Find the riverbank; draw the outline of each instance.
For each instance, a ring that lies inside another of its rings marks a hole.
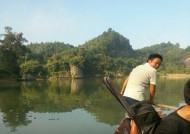
[[[159,77],[164,77],[170,79],[180,79],[189,78],[190,80],[190,74],[159,74]],[[19,80],[16,78],[8,77],[10,78],[0,78],[0,82],[15,82],[20,81],[22,80]],[[39,80],[48,80],[46,79],[36,79]],[[26,81],[27,80],[23,80],[22,81]],[[52,80],[51,78],[50,80]],[[27,81],[29,81],[28,79]]]
[[[160,76],[159,74],[159,77],[163,77],[173,79],[179,79],[190,78],[190,74],[164,74],[166,75],[161,74]]]

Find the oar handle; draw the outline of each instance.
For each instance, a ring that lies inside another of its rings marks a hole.
[[[172,109],[173,110],[177,110],[178,108],[178,107],[166,105],[165,104],[153,103],[153,105],[164,108]]]

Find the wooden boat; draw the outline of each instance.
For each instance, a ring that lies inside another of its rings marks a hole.
[[[124,118],[116,129],[114,133],[112,134],[130,134],[130,127],[131,129],[130,124],[131,119],[127,118]]]
[[[153,134],[157,126],[160,122],[162,117],[167,116],[161,111],[156,111],[154,107],[150,104],[149,105],[146,101],[138,102],[130,106],[126,101],[122,95],[121,96],[117,89],[115,89],[110,80],[109,77],[104,77],[103,80],[103,82],[112,94],[118,101],[126,110],[126,111],[129,116],[129,118],[124,118],[121,122],[118,127],[115,131],[114,134],[129,134],[130,132],[130,128],[131,120],[135,121],[136,124],[141,134]],[[166,105],[161,105],[166,107],[168,106]],[[158,104],[154,104],[157,105],[158,107]],[[173,108],[177,109],[176,107]],[[160,104],[159,106],[161,106]]]
[[[130,134],[130,130],[131,128],[130,123],[131,125],[131,119],[129,118],[124,118],[120,123],[116,129],[113,133],[114,134]],[[166,116],[166,115],[163,111],[159,110],[157,111],[160,117],[162,118]]]

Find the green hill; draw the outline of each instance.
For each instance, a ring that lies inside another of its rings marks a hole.
[[[117,58],[120,57],[128,57],[135,56],[135,52],[130,44],[129,39],[128,39],[122,35],[117,32],[116,32],[110,28],[109,27],[108,31],[103,32],[102,34],[95,38],[87,42],[79,47],[80,48],[84,48],[85,50],[92,51],[99,54],[103,54],[108,56]]]
[[[80,76],[89,77],[101,77],[107,75],[117,77],[123,77],[129,74],[133,67],[146,62],[148,55],[152,53],[158,53],[162,55],[164,59],[161,67],[158,71],[163,74],[172,73],[190,73],[190,47],[184,48],[186,49],[180,48],[180,43],[173,44],[170,42],[164,42],[148,46],[140,49],[134,50],[130,44],[130,40],[119,33],[110,28],[98,36],[88,41],[83,44],[76,47],[72,45],[59,42],[31,43],[26,46],[22,44],[26,41],[22,33],[18,33],[12,32],[12,28],[7,27],[6,34],[2,34],[2,38],[0,41],[0,70],[0,76],[6,77],[5,73],[21,76],[34,75],[41,78],[54,76],[57,77],[71,77],[72,74]],[[72,68],[75,68],[72,73]],[[82,74],[77,74],[80,72]],[[7,38],[10,36],[11,38]]]

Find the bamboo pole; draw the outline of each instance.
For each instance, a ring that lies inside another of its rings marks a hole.
[[[178,108],[178,107],[166,105],[165,104],[153,103],[153,105],[164,108],[172,109],[173,110],[177,110]]]

